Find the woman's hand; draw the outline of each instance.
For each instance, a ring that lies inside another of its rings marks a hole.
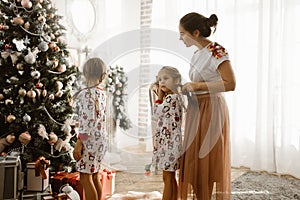
[[[81,159],[82,155],[83,145],[80,139],[77,139],[77,141],[74,147],[73,154],[74,159],[77,161]]]
[[[189,92],[193,92],[198,91],[200,90],[200,86],[201,82],[188,82],[186,83],[182,86],[182,90],[181,88],[183,94],[185,94]]]

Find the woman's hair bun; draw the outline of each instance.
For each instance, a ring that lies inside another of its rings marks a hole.
[[[213,14],[208,18],[209,26],[212,27],[216,27],[216,26],[218,22],[218,17],[214,14]]]

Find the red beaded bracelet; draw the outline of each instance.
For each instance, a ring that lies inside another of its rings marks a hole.
[[[155,103],[157,104],[161,104],[162,102],[162,100],[156,100]]]

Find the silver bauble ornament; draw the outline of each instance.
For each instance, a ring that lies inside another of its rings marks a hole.
[[[36,60],[36,56],[29,50],[28,54],[24,57],[25,62],[29,64],[34,64]]]
[[[27,123],[31,121],[31,117],[26,113],[23,117],[23,121]]]
[[[48,43],[44,41],[40,42],[40,44],[38,46],[38,47],[42,52],[46,52],[48,49]]]

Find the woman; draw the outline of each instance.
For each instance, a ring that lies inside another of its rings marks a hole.
[[[229,119],[227,105],[222,93],[235,90],[235,77],[229,59],[227,51],[220,45],[207,39],[211,35],[212,27],[216,30],[218,19],[216,15],[214,14],[207,18],[197,13],[189,13],[181,18],[179,26],[180,38],[187,47],[196,46],[197,50],[192,57],[189,74],[191,81],[182,86],[183,93],[190,94],[186,117],[183,152],[179,177],[179,195],[180,199],[187,199],[188,195],[193,193],[197,199],[206,200],[211,199],[214,185],[216,182],[216,199],[230,199],[231,186],[230,183],[230,162]]]

